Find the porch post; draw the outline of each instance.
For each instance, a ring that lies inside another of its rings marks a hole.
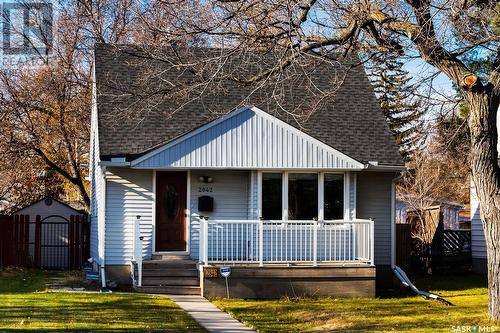
[[[137,267],[138,276],[137,279],[137,286],[142,286],[142,242],[143,238],[141,235],[140,227],[141,223],[141,216],[137,215],[136,218],[134,228],[134,257]]]
[[[259,227],[259,266],[263,267],[263,229],[264,223],[263,225],[263,220],[260,216],[258,225]]]
[[[318,226],[318,222],[319,221],[315,220],[313,222],[313,266],[317,266],[317,251],[318,247],[317,240]]]
[[[373,265],[374,265],[374,250],[375,244],[374,227],[374,223],[373,219],[370,219],[370,264]]]
[[[203,261],[204,265],[208,265],[208,217],[202,217],[203,229]]]
[[[199,231],[200,233],[199,237],[200,241],[199,248],[199,263],[202,264],[204,263],[204,255],[205,249],[204,251],[205,246],[204,241],[205,228],[204,224],[204,220],[202,216],[199,216]]]

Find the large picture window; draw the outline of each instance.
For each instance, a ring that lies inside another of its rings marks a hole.
[[[310,220],[318,216],[318,174],[293,173],[288,174],[288,218],[291,220]]]
[[[344,179],[343,175],[337,174],[325,174],[324,179],[324,219],[327,220],[342,219],[344,210]]]
[[[264,173],[262,176],[262,218],[266,220],[282,220],[282,175],[279,173]]]

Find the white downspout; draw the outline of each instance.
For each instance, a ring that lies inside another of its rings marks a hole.
[[[104,289],[108,286],[106,284],[105,261],[105,237],[106,237],[105,233],[106,199],[106,167],[102,165],[101,169],[102,175],[101,175],[103,183],[102,185],[101,212],[101,217],[99,226],[100,230],[99,246],[100,262],[101,287]]]

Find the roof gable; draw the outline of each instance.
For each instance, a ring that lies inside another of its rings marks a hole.
[[[379,165],[402,166],[403,162],[383,114],[375,98],[373,90],[362,66],[351,66],[354,61],[350,59],[332,64],[328,64],[320,59],[313,66],[311,75],[303,75],[302,69],[292,66],[286,70],[290,71],[280,86],[279,92],[268,86],[241,85],[234,82],[220,82],[200,91],[199,95],[153,100],[136,97],[157,88],[158,82],[174,82],[179,86],[190,86],[194,80],[188,71],[179,72],[174,65],[164,69],[165,64],[141,57],[136,48],[124,46],[97,45],[95,53],[96,103],[98,112],[99,144],[101,160],[109,160],[115,156],[126,157],[129,161],[190,132],[244,105],[252,105],[361,162],[377,161]],[[209,51],[200,47],[185,57],[184,61],[200,61]],[[161,77],[155,76],[146,81],[144,68],[159,69],[154,72],[161,72]],[[233,64],[226,64],[225,71],[242,71],[236,58]],[[284,110],[302,110],[307,116],[299,119]],[[255,64],[266,66],[265,62],[253,58]],[[333,92],[331,87],[337,87],[340,80],[341,85]],[[318,107],[318,96],[322,97]],[[175,64],[176,59],[169,59]],[[320,92],[328,92],[325,96]]]
[[[243,107],[203,126],[133,161],[130,166],[137,168],[239,168],[246,169],[250,168],[269,169],[363,169],[363,164],[346,155],[303,132],[255,107]]]

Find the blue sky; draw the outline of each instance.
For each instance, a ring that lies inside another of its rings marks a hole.
[[[412,59],[404,64],[404,69],[410,72],[413,82],[418,82],[428,77],[437,71],[434,67],[428,64],[424,61],[420,59]],[[440,73],[433,81],[433,87],[437,90],[449,94],[454,92],[451,80],[444,74]]]

